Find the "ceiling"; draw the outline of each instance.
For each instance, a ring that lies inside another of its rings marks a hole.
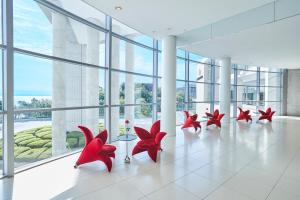
[[[254,65],[268,67],[293,68],[300,68],[300,15],[291,12],[294,4],[298,4],[297,0],[277,0],[275,4],[273,0],[211,0],[187,0],[183,1],[165,0],[109,0],[83,0],[97,9],[109,15],[130,27],[155,38],[160,39],[168,35],[173,35],[187,39],[189,35],[200,37],[201,33],[196,31],[201,29],[210,31],[210,25],[220,25],[223,35],[186,43],[180,47],[190,51],[207,57],[216,58],[227,56],[232,58],[232,62],[240,64]],[[285,9],[288,7],[289,17],[280,17],[277,21],[272,6],[277,9],[276,4]],[[238,24],[242,29],[231,32],[226,32],[228,28],[235,27],[237,19],[239,20]],[[226,24],[232,17],[234,21],[224,29],[223,22]],[[116,11],[114,6],[122,6],[122,10]],[[252,25],[248,27],[244,27],[244,22]],[[285,2],[290,2],[289,7],[285,6]],[[300,12],[296,5],[297,10],[292,10],[294,12]],[[268,21],[274,19],[275,23]],[[268,17],[265,11],[265,10],[269,13]]]
[[[189,30],[195,29],[220,20],[237,14],[253,8],[261,6],[275,0],[197,0],[108,0],[82,0],[101,11],[109,15],[130,27],[135,29],[143,33],[159,39],[167,35],[177,35]],[[122,6],[122,11],[115,10],[115,6]]]
[[[227,35],[222,37],[204,41],[194,44],[186,46],[187,50],[198,53],[201,55],[212,58],[231,57],[233,62],[239,64],[254,65],[268,67],[291,68],[300,68],[300,16],[295,16],[297,17],[290,18],[273,23],[242,31],[234,34]]]

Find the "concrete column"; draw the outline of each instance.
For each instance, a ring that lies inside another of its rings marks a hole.
[[[135,100],[135,91],[134,76],[130,74],[126,74],[125,81],[125,104],[133,104]],[[129,43],[126,43],[125,48],[125,61],[126,71],[133,71],[134,65],[134,45]],[[129,120],[129,127],[131,131],[133,131],[134,117],[134,106],[126,106],[125,109],[125,119]],[[134,36],[126,36],[129,37],[130,39],[134,39]]]
[[[281,115],[286,116],[287,116],[287,104],[288,92],[287,94],[288,90],[288,71],[289,70],[285,69],[283,71],[282,80],[283,78],[282,83],[282,99],[281,108],[282,106],[281,111]]]
[[[85,95],[83,97],[83,105],[92,106],[99,105],[99,69],[90,67],[84,67],[85,75],[85,82],[82,86],[85,91]],[[98,31],[89,27],[87,29],[87,42],[86,55],[87,63],[93,64],[95,65],[99,65],[99,55],[100,35]],[[99,130],[99,109],[85,109],[84,112],[83,118],[82,120],[84,124],[92,130],[94,134],[98,134]],[[97,19],[89,19],[96,24],[100,24]]]
[[[222,120],[225,124],[230,122],[230,98],[231,78],[231,58],[227,57],[225,57],[220,60],[221,67],[220,78],[220,111],[221,113],[225,113],[225,115]]]
[[[280,99],[281,94],[281,90],[277,88],[271,87],[266,87],[262,89],[264,89],[265,101],[275,101]],[[280,85],[280,78],[279,74],[275,73],[260,73],[263,74],[264,78],[265,86],[275,86]],[[277,113],[275,114],[279,115],[281,114],[280,109],[280,103],[276,102],[267,102],[265,103],[265,107],[264,109],[271,107],[272,109],[277,111]],[[262,77],[261,78],[262,80]]]
[[[65,111],[56,111],[52,113],[52,153],[55,157],[55,155],[59,155],[67,151],[66,146],[66,136],[65,132],[66,128],[65,119]],[[53,78],[52,85],[53,83],[52,90],[52,107],[64,107],[65,105],[66,95],[65,90],[66,92],[65,77],[65,67],[59,62],[53,60]],[[52,15],[53,37],[53,52],[54,56],[61,56],[65,54],[65,35],[67,24],[67,19],[58,14],[54,12]]]
[[[113,105],[120,104],[120,88],[119,73],[113,72],[112,71],[111,82],[111,104]],[[119,121],[120,115],[120,108],[118,107],[113,107],[111,113],[111,121],[112,125],[111,130],[112,139],[116,139],[117,138],[115,137],[119,135],[119,129],[120,119]],[[120,55],[120,47],[119,40],[115,38],[112,41],[112,53],[111,57],[112,61],[112,66],[114,69],[118,69],[120,64],[119,53]],[[118,27],[114,27],[113,29],[118,31]]]
[[[161,121],[161,130],[167,132],[168,136],[176,134],[176,40],[175,36],[168,36],[162,39],[162,77],[161,88],[162,92],[161,97],[161,114],[162,112]]]
[[[210,100],[211,89],[209,84],[197,83],[195,83],[196,87],[196,101],[199,102],[209,102]],[[197,81],[202,82],[209,82],[210,78],[211,78],[210,71],[209,67],[205,64],[199,64],[201,63],[197,64],[196,75]],[[197,103],[196,106],[196,113],[200,116],[202,116],[203,113],[209,111],[210,107],[210,103]],[[207,62],[207,60],[202,61],[205,62]]]

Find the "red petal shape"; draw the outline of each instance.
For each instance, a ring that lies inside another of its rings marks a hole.
[[[138,127],[134,127],[135,132],[141,140],[150,139],[151,139],[151,137],[150,133],[146,130],[142,128]]]
[[[76,163],[77,166],[98,160],[104,162],[107,167],[107,168],[110,173],[112,166],[112,162],[110,157],[114,158],[115,157],[115,153],[114,152],[116,149],[116,147],[112,145],[105,145],[104,142],[106,142],[108,134],[106,130],[100,133],[94,138],[92,138],[92,134],[90,130],[87,128],[82,126],[78,126],[84,133],[86,137],[86,144],[79,157]]]
[[[153,136],[153,139],[160,130],[160,120],[156,120],[158,121],[154,122],[152,126],[150,132],[152,138]]]
[[[93,139],[93,135],[91,131],[87,127],[83,126],[78,126],[78,128],[80,128],[84,134],[86,142],[85,140],[85,146],[90,143]]]
[[[106,143],[108,136],[107,130],[105,130],[101,132],[94,138],[98,138],[102,140],[101,141],[103,142],[104,145]]]

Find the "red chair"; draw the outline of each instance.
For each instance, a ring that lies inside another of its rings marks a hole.
[[[201,129],[201,126],[199,121],[195,121],[197,120],[197,114],[195,114],[191,116],[190,115],[188,111],[184,111],[185,115],[186,115],[186,119],[182,127],[181,126],[182,130],[184,128],[194,127],[194,128],[196,132],[198,128]]]
[[[238,108],[240,112],[240,113],[236,120],[238,121],[241,120],[246,120],[248,123],[249,119],[252,123],[252,118],[250,114],[249,115],[250,111],[251,110],[247,110],[243,111],[242,108],[238,107]]]
[[[270,107],[265,111],[267,112],[261,111],[263,110],[258,110],[261,115],[258,120],[258,121],[266,119],[267,120],[270,122],[272,122],[272,118],[275,112],[276,111],[272,111]]]
[[[151,128],[150,133],[146,130],[142,128],[138,127],[134,127],[134,129],[136,133],[140,139],[141,140],[137,143],[132,152],[132,156],[139,153],[146,151],[148,152],[148,154],[153,161],[156,162],[157,154],[159,150],[163,150],[161,148],[161,141],[163,138],[167,133],[163,132],[160,132],[160,119],[153,124]]]
[[[214,124],[218,127],[221,128],[221,120],[225,114],[219,114],[219,110],[217,109],[216,109],[213,114],[206,112],[207,117],[209,118],[207,122],[207,126],[209,126],[213,124]]]
[[[111,171],[112,166],[112,162],[111,158],[115,158],[115,154],[114,152],[116,149],[116,147],[112,145],[105,144],[108,137],[107,129],[101,132],[96,136],[94,138],[93,135],[91,131],[86,127],[82,126],[78,126],[82,131],[84,135],[86,140],[85,145],[82,151],[80,156],[75,165],[74,168],[76,168],[80,165],[98,160],[103,162],[106,166],[109,172]]]

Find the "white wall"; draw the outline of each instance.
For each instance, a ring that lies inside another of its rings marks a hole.
[[[300,116],[300,69],[290,69],[292,70],[288,70],[287,92],[287,115],[296,116]]]

